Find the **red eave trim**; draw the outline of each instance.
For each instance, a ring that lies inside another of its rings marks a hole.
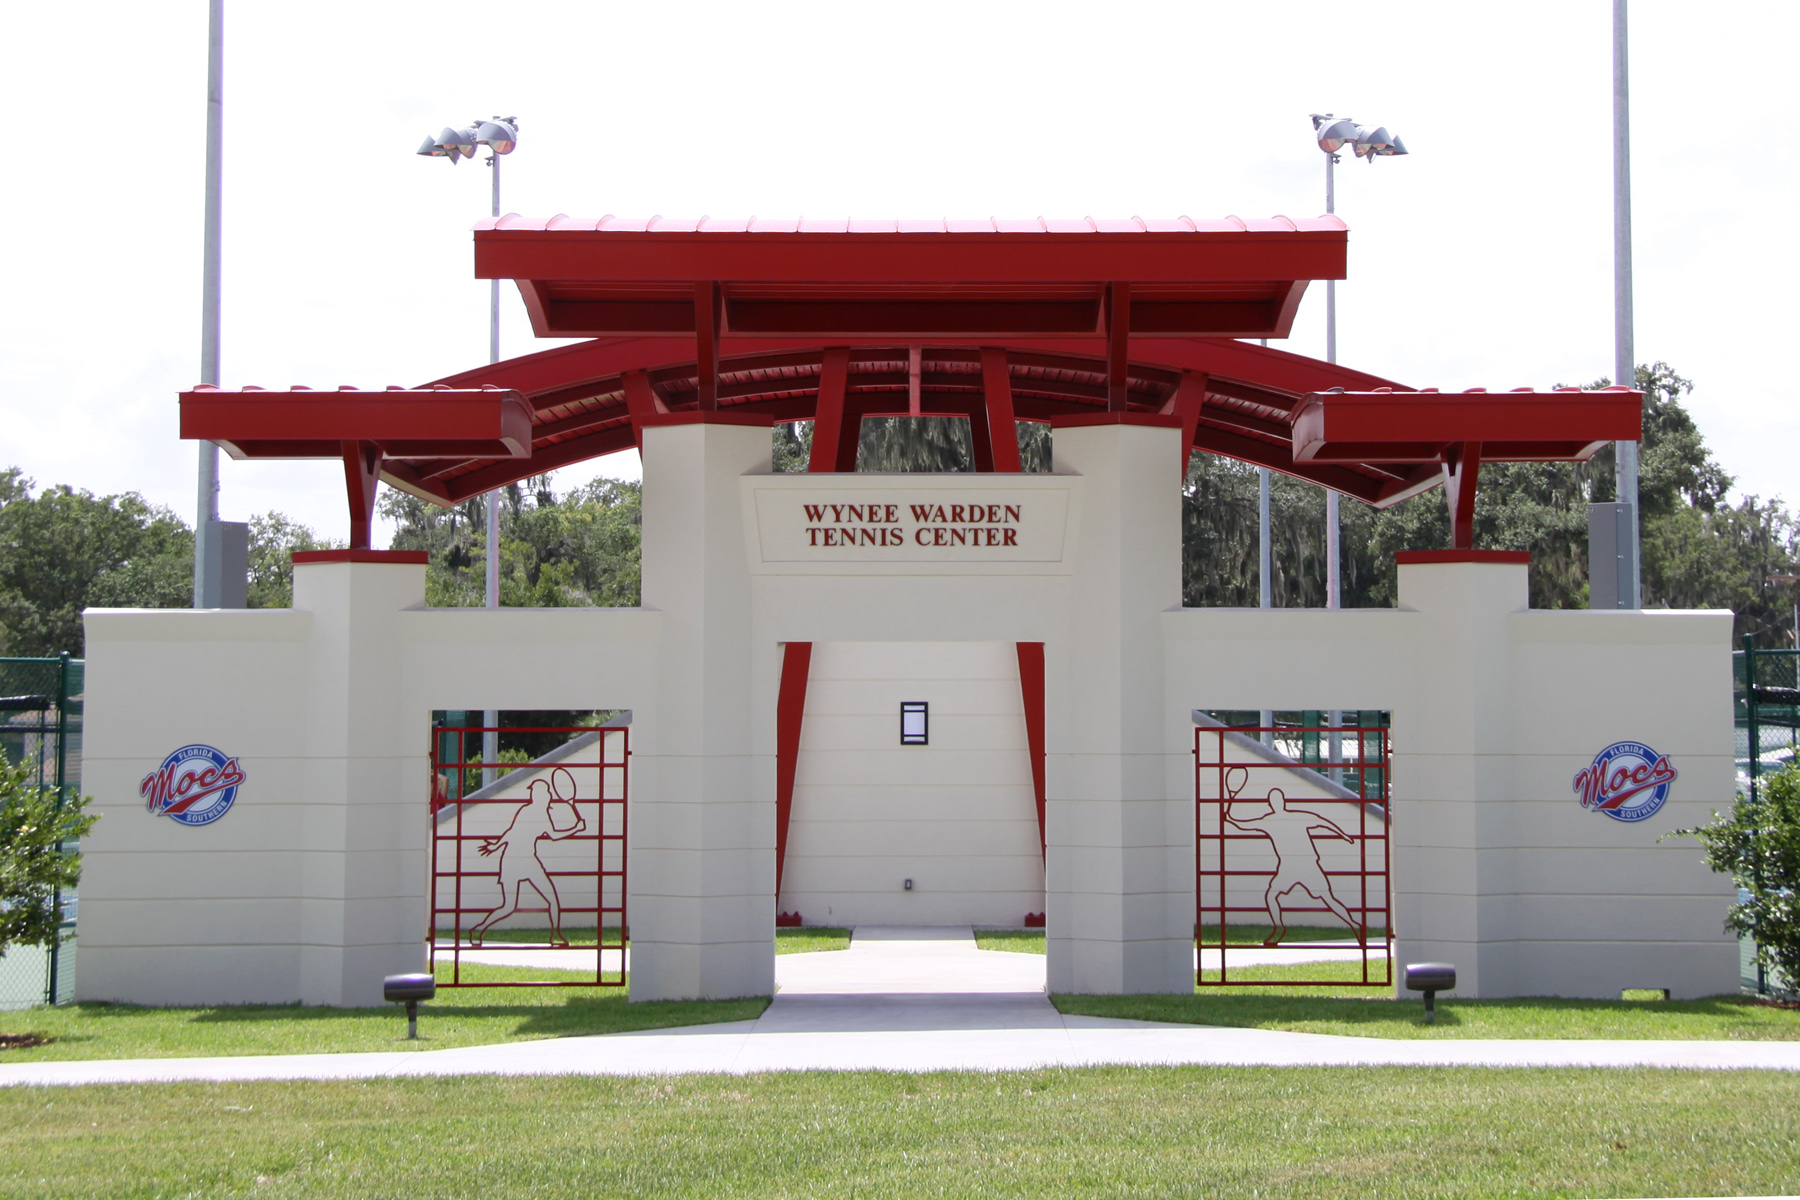
[[[1120,425],[1181,429],[1183,424],[1182,417],[1178,414],[1135,412],[1098,412],[1094,413],[1052,417],[1048,422],[1053,429],[1059,429],[1095,426]]]
[[[769,414],[734,412],[727,410],[689,411],[650,414],[636,423],[642,428],[661,426],[690,425],[727,425],[769,428],[776,420]]]
[[[814,285],[915,282],[939,287],[948,283],[1037,283],[1128,280],[1139,284],[1345,279],[1347,230],[1339,228],[1215,232],[860,233],[856,234],[599,232],[563,229],[477,228],[474,235],[477,278],[638,283],[712,280],[743,283],[806,282]]]
[[[1400,565],[1467,563],[1521,565],[1529,565],[1531,556],[1529,551],[1508,551],[1461,549],[1406,551],[1396,551],[1395,562]]]
[[[292,562],[297,565],[336,563],[358,563],[400,565],[427,565],[429,561],[429,552],[362,549],[333,549],[312,551],[296,551],[292,553]]]

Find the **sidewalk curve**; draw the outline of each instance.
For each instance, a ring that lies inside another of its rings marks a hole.
[[[59,1062],[0,1065],[0,1086],[196,1081],[363,1079],[464,1075],[645,1075],[809,1070],[998,1071],[1102,1065],[1616,1067],[1800,1070],[1800,1043],[1703,1041],[1508,1040],[1414,1041],[1168,1024],[1062,1015],[1045,997],[1041,956],[978,951],[967,927],[957,930],[859,930],[851,951],[785,956],[778,960],[779,994],[758,1020],[645,1032],[562,1038],[437,1051]]]

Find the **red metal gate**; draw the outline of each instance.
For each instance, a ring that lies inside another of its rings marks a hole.
[[[434,727],[432,762],[432,915],[428,936],[441,987],[623,986],[626,978],[626,825],[629,778],[628,728],[506,728],[505,733],[567,735],[561,745],[528,763],[501,765],[493,782],[483,786],[482,737],[489,727]],[[488,981],[467,979],[464,955],[479,949],[525,954],[560,973],[578,970],[581,977]],[[535,928],[506,928],[522,915]]]
[[[1389,870],[1389,731],[1377,723],[1331,725],[1320,722],[1267,726],[1204,727],[1196,729],[1197,984],[1205,986],[1331,986],[1392,984]],[[1246,953],[1278,947],[1284,950],[1343,950],[1347,938],[1356,938],[1361,978],[1244,978]],[[1287,929],[1301,923],[1317,927],[1345,926],[1344,939],[1291,939]]]

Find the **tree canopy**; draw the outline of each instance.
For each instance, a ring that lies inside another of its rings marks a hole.
[[[1771,577],[1795,573],[1800,557],[1800,524],[1780,500],[1747,495],[1734,504],[1726,498],[1735,480],[1716,462],[1682,401],[1694,386],[1663,362],[1637,368],[1637,386],[1645,392],[1644,437],[1640,453],[1640,511],[1644,600],[1647,607],[1728,608],[1737,614],[1737,630],[1768,646],[1793,645],[1793,593]],[[1586,464],[1483,463],[1474,514],[1477,548],[1531,551],[1530,602],[1541,609],[1587,607],[1587,504],[1614,500],[1614,451],[1609,445]],[[1198,452],[1192,456],[1184,490],[1184,604],[1254,606],[1258,601],[1256,468]],[[1395,551],[1444,548],[1450,541],[1449,513],[1441,488],[1380,512],[1350,497],[1341,501],[1342,603],[1349,608],[1396,603]],[[1324,604],[1324,490],[1278,473],[1271,483],[1274,603],[1278,607]]]
[[[47,487],[33,495],[34,482],[13,468],[0,471],[0,653],[10,656],[47,657],[66,651],[78,656],[85,651],[81,615],[84,608],[113,606],[186,607],[192,602],[193,532],[168,509],[152,505],[136,492],[102,496],[64,486]]]
[[[508,607],[634,606],[639,603],[641,524],[641,486],[634,482],[600,478],[557,498],[550,475],[540,475],[500,489],[500,603]],[[427,604],[443,606],[480,606],[485,602],[486,502],[478,497],[446,509],[390,488],[381,494],[381,514],[398,526],[391,549],[428,551]]]

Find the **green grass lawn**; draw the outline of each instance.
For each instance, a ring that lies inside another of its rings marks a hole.
[[[776,954],[786,954],[848,950],[851,943],[852,932],[849,928],[835,927],[800,927],[796,928],[777,928],[776,933]]]
[[[351,1082],[199,1084],[0,1089],[0,1194],[26,1197],[597,1197],[1145,1197],[1200,1196],[1363,1197],[1762,1195],[1800,1192],[1800,1076],[1779,1072],[1615,1070],[1105,1068],[992,1074],[815,1073],[647,1078],[469,1078]]]
[[[992,930],[976,929],[975,940],[978,948],[983,950],[1015,952],[1042,955],[1046,953],[1045,933],[1040,929],[1008,929]]]
[[[0,1063],[63,1060],[445,1049],[551,1037],[633,1031],[756,1018],[769,1002],[762,998],[728,1001],[627,1003],[627,988],[486,988],[440,990],[439,998],[420,1007],[420,1040],[406,1041],[403,1007],[352,1009],[291,1005],[160,1008],[90,1003],[0,1013],[0,1034],[41,1034],[54,1040],[43,1046],[0,1050]],[[484,980],[579,977],[576,973],[464,964],[463,977]]]
[[[1348,979],[1361,969],[1358,963],[1316,963],[1233,969],[1231,978],[1261,981],[1254,987],[1197,987],[1194,995],[1098,996],[1054,995],[1052,1001],[1061,1012],[1080,1015],[1327,1034],[1393,1038],[1739,1039],[1800,1040],[1800,1011],[1732,995],[1693,1001],[1630,1000],[1608,1001],[1544,999],[1460,1000],[1452,993],[1439,995],[1436,1024],[1425,1025],[1420,998],[1394,999],[1389,987],[1312,988],[1282,985],[1282,980],[1319,977]]]

